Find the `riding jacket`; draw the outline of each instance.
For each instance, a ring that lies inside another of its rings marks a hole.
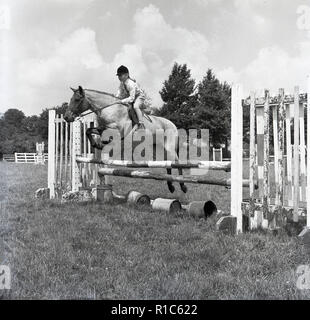
[[[132,104],[138,99],[136,98],[144,99],[145,95],[143,91],[134,79],[128,78],[125,82],[121,82],[120,85],[117,95],[118,98],[122,100],[120,101],[125,104]]]

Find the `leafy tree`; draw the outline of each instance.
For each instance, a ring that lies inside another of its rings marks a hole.
[[[216,78],[211,69],[209,69],[206,75],[198,86],[198,102],[196,107],[193,112],[195,121],[196,128],[201,129],[209,129],[210,138],[210,142],[216,147],[224,143],[227,147],[227,141],[230,134],[230,104],[231,88],[226,82],[222,83]]]
[[[23,112],[17,109],[8,109],[0,119],[0,154],[11,154],[17,152],[35,152],[36,148],[36,142],[40,142],[44,141],[47,149],[48,139],[48,109],[44,109],[39,116],[32,116],[26,117]],[[60,106],[55,107],[58,113],[64,113],[68,105],[67,103],[64,103]]]
[[[48,109],[44,109],[41,113],[38,120],[37,124],[38,130],[39,131],[42,138],[42,141],[48,141],[48,114],[49,110]]]
[[[25,118],[25,116],[23,112],[17,109],[8,109],[4,114],[4,115],[2,120],[9,125],[11,125],[17,128],[19,128],[21,123]]]
[[[170,120],[179,128],[189,129],[189,128],[193,127],[192,110],[194,109],[197,98],[194,93],[195,87],[195,80],[191,76],[191,72],[188,68],[186,64],[182,65],[175,63],[172,69],[172,71],[168,79],[164,82],[162,90],[160,92],[161,97],[164,103],[163,107],[160,110],[156,111],[156,115],[164,117]]]
[[[142,109],[144,109],[146,113],[151,113],[153,112],[152,103],[152,99],[149,95],[145,90],[143,90],[145,98],[145,99],[142,105]]]
[[[68,107],[68,103],[67,102],[63,102],[61,106],[58,106],[54,109],[56,109],[57,114],[65,114],[65,110],[66,111]]]

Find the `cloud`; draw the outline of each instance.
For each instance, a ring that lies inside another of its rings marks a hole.
[[[116,54],[111,65],[115,66],[123,64],[128,66],[132,74],[145,89],[152,98],[155,106],[160,107],[162,103],[159,93],[164,80],[168,77],[174,62],[183,63],[188,63],[194,77],[201,78],[206,70],[208,63],[208,52],[209,44],[205,37],[197,31],[192,31],[179,27],[173,27],[167,23],[157,7],[150,5],[137,11],[133,19],[134,23],[133,34],[133,42],[123,45],[119,53]]]
[[[120,52],[116,54],[113,61],[113,65],[118,66],[118,65],[122,65],[133,66],[134,68],[135,69],[131,69],[135,75],[141,76],[146,74],[148,70],[143,58],[143,51],[141,47],[133,44],[127,44],[122,47],[122,48]]]
[[[219,78],[227,80],[229,83],[238,82],[244,84],[247,91],[254,90],[258,90],[260,91],[266,88],[270,89],[275,95],[280,87],[286,88],[287,92],[292,93],[295,85],[300,85],[302,90],[306,90],[306,78],[310,71],[310,62],[309,58],[310,50],[310,42],[302,42],[299,46],[297,55],[291,56],[284,50],[277,46],[268,47],[260,50],[256,58],[247,65],[242,70],[238,71],[231,67],[218,71]]]
[[[112,11],[108,11],[106,12],[101,16],[98,18],[101,19],[103,21],[105,21],[111,18],[113,15],[111,12]]]
[[[134,34],[135,42],[142,47],[144,51],[150,51],[159,54],[162,52],[166,52],[173,59],[191,63],[195,69],[197,60],[198,57],[200,64],[207,61],[208,48],[209,46],[207,39],[200,33],[196,31],[191,31],[181,27],[173,27],[166,22],[158,9],[152,5],[151,5],[137,12],[134,18],[135,23]],[[197,71],[202,67],[200,66],[196,71]]]
[[[199,5],[206,7],[211,4],[221,4],[219,3],[223,2],[223,0],[195,0],[195,2]],[[191,2],[194,0],[190,0]]]
[[[158,9],[153,4],[137,11],[133,18],[133,40],[123,44],[110,62],[104,60],[98,49],[95,31],[90,28],[79,28],[67,36],[53,42],[46,40],[49,50],[44,50],[41,56],[21,59],[17,67],[16,78],[17,97],[11,99],[23,106],[26,113],[30,113],[34,108],[37,112],[44,107],[59,104],[69,99],[71,93],[68,89],[69,86],[81,85],[92,88],[115,92],[118,85],[118,81],[115,76],[115,70],[121,63],[130,67],[131,73],[146,90],[153,100],[155,106],[160,107],[162,103],[159,93],[163,82],[168,76],[174,62],[187,63],[192,70],[193,76],[201,78],[206,70],[208,63],[208,42],[202,34],[196,31],[191,31],[181,27],[172,27],[164,18]],[[41,52],[38,47],[35,52]]]
[[[51,2],[51,3],[63,6],[68,6],[66,5],[75,6],[84,6],[89,4],[95,1],[96,0],[44,0],[47,2]]]
[[[267,3],[267,1],[257,0],[234,0],[234,5],[237,9],[248,10],[258,5],[263,5],[264,7]]]
[[[195,80],[201,80],[208,68],[212,67],[221,80],[244,82],[247,89],[268,87],[277,89],[282,86],[290,89],[296,84],[303,83],[310,66],[308,60],[310,49],[309,37],[301,43],[288,23],[287,16],[282,14],[289,10],[287,5],[293,6],[292,2],[284,1],[286,5],[275,11],[276,2],[252,0],[234,0],[226,4],[223,0],[196,0],[196,5],[176,6],[170,13],[165,5],[161,5],[166,15],[152,4],[137,8],[127,1],[102,6],[101,2],[93,0],[49,0],[42,6],[36,1],[25,1],[19,0],[12,11],[12,29],[10,33],[10,50],[9,61],[5,61],[0,50],[0,68],[7,66],[6,89],[2,81],[0,93],[0,108],[15,107],[22,108],[26,114],[39,113],[43,107],[50,107],[69,100],[72,93],[68,87],[81,85],[86,87],[113,92],[117,89],[118,81],[115,75],[116,68],[122,64],[127,65],[131,71],[131,75],[143,86],[152,98],[155,106],[160,107],[162,103],[159,93],[164,80],[168,77],[174,62],[187,63]],[[197,7],[203,17],[203,26],[196,23]],[[173,15],[179,9],[180,18]],[[111,19],[120,16],[122,21]],[[287,38],[294,39],[293,43],[288,42]],[[23,2],[23,9],[18,3]],[[187,14],[186,10],[193,10]]]
[[[101,56],[98,52],[95,37],[95,32],[87,28],[82,28],[73,32],[72,34],[61,41],[57,41],[54,45],[54,49],[47,58],[43,59],[33,58],[29,59],[25,59],[19,64],[17,78],[18,88],[20,88],[19,103],[25,106],[27,112],[34,105],[45,106],[59,104],[64,101],[65,97],[64,93],[68,88],[71,83],[76,83],[76,81],[84,81],[90,78],[91,72],[101,67],[103,63]]]
[[[65,39],[55,43],[55,51],[46,59],[34,59],[24,60],[20,65],[20,69],[19,80],[35,87],[38,86],[44,86],[51,84],[52,80],[71,79],[90,69],[96,69],[102,65],[102,59],[97,49],[95,38],[95,32],[90,29],[78,29]],[[68,70],[71,72],[66,72]]]
[[[208,54],[209,44],[206,38],[200,33],[196,31],[192,31],[181,27],[173,27],[167,23],[157,7],[150,5],[137,11],[134,17],[134,44],[139,48],[142,58],[143,67],[135,65],[141,71],[136,74],[145,80],[149,87],[154,98],[155,103],[158,105],[162,103],[157,92],[161,89],[162,83],[168,75],[174,62],[183,63],[187,63],[192,71],[192,75],[197,78],[201,78],[206,70],[208,65]],[[143,73],[142,71],[148,72],[148,74]],[[147,80],[148,76],[152,80]]]

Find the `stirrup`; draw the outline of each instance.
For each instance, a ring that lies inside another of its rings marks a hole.
[[[143,122],[139,122],[137,126],[137,130],[141,129],[145,129],[145,127]]]

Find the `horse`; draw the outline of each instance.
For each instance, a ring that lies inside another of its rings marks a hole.
[[[128,105],[121,104],[118,98],[114,95],[106,92],[88,89],[83,89],[80,85],[77,90],[72,88],[73,94],[70,100],[70,102],[63,118],[70,123],[83,114],[85,111],[90,110],[97,115],[98,123],[98,128],[87,128],[86,135],[90,142],[91,146],[97,149],[102,149],[104,144],[111,142],[112,141],[106,142],[100,140],[99,144],[91,135],[97,135],[101,136],[104,131],[108,129],[115,129],[119,131],[122,140],[128,135],[133,133],[136,126],[132,130],[132,120],[128,111]],[[164,118],[151,115],[146,115],[144,123],[145,128],[153,137],[153,147],[156,147],[156,140],[155,138],[156,130],[163,130],[163,132],[169,132],[169,139],[165,139],[162,146],[167,154],[168,159],[174,161],[178,160],[179,139],[177,127],[169,120]],[[168,189],[172,193],[176,190],[172,182],[167,181]],[[187,188],[184,183],[180,183],[181,190],[185,193],[187,192]],[[172,171],[171,168],[167,168],[167,174],[171,175]],[[178,168],[178,173],[182,176],[182,168]]]

